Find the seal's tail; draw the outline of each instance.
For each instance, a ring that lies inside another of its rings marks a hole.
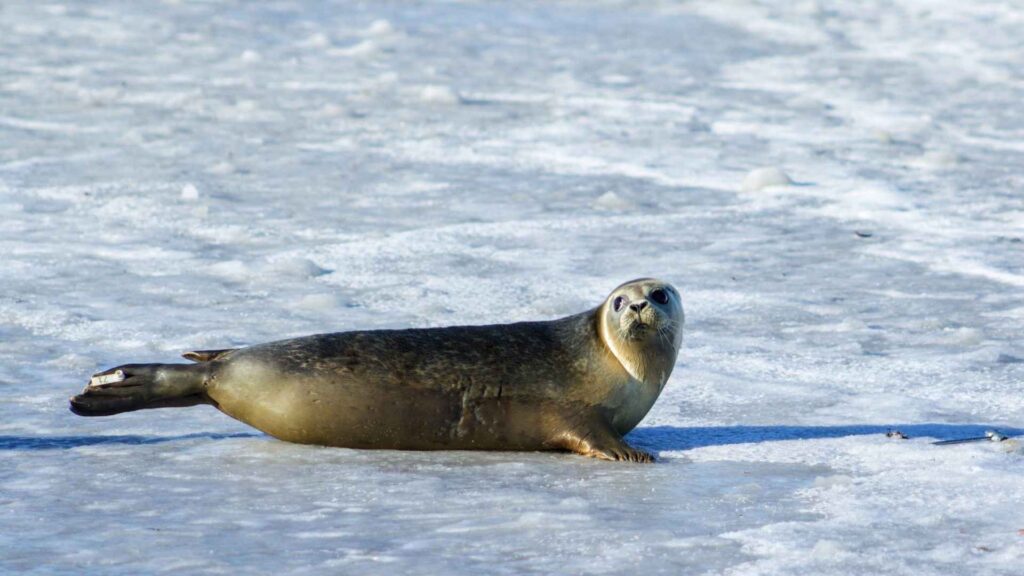
[[[175,364],[127,364],[94,375],[81,394],[70,398],[70,411],[81,416],[104,416],[142,409],[191,406],[211,402],[205,393],[205,385],[208,369],[202,364],[193,365]]]

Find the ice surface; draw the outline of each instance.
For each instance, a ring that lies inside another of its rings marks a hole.
[[[929,439],[974,436],[993,426],[1019,434],[1024,420],[1024,138],[1021,6],[1008,1],[503,3],[195,2],[136,3],[105,0],[87,3],[5,2],[0,10],[0,500],[0,573],[278,573],[1020,574],[1024,550],[1024,452],[1017,441],[937,447]],[[366,452],[289,445],[267,438],[205,406],[84,420],[67,413],[66,402],[96,371],[129,361],[175,361],[181,351],[237,346],[313,332],[554,318],[593,306],[617,283],[645,274],[665,277],[683,290],[688,320],[685,348],[666,392],[630,440],[660,454],[654,466],[613,465],[566,455]],[[797,183],[741,194],[744,175],[763,166],[784,167]],[[890,426],[911,439],[885,438]]]

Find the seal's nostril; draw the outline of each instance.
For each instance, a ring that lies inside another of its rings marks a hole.
[[[631,304],[629,306],[633,311],[638,313],[644,309],[648,304],[646,300],[642,300]]]

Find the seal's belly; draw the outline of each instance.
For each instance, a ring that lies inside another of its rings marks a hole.
[[[549,409],[507,398],[483,397],[474,394],[371,381],[338,375],[305,376],[293,373],[283,373],[261,363],[236,361],[219,373],[207,393],[221,411],[274,437],[291,442],[355,448],[404,449],[466,449],[539,450],[547,447],[548,434],[544,433],[544,421],[552,416]]]

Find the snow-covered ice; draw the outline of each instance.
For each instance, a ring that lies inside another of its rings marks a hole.
[[[320,573],[1019,574],[1024,560],[1024,456],[1019,440],[934,447],[931,440],[1024,429],[1024,46],[1024,8],[1010,0],[730,2],[131,2],[49,3],[13,0],[0,7],[0,545],[0,573]],[[596,304],[615,284],[644,274],[665,277],[683,290],[688,322],[684,351],[665,393],[630,440],[659,454],[656,466],[614,465],[564,454],[366,452],[291,445],[268,438],[205,406],[84,420],[67,413],[66,402],[98,370],[129,361],[174,361],[181,351],[242,345],[315,332],[553,318]],[[744,194],[743,178],[763,167],[780,167],[796,182]],[[893,426],[911,439],[886,438]]]

